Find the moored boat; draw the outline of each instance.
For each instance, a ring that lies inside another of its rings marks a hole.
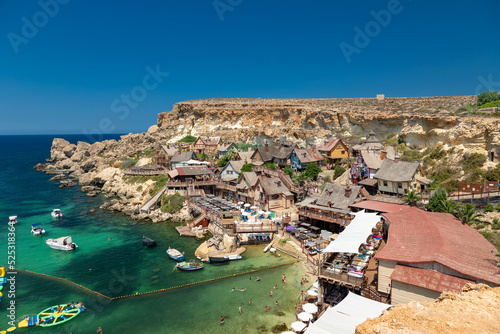
[[[9,216],[9,223],[10,225],[17,224],[17,216]]]
[[[170,248],[169,246],[169,248],[166,252],[173,260],[180,261],[184,260],[184,253],[182,253],[176,249]]]
[[[228,263],[230,261],[228,257],[226,256],[209,256],[209,262],[213,264],[216,263]]]
[[[73,319],[81,312],[80,308],[73,304],[63,304],[50,307],[42,311],[38,315],[38,326],[44,327],[48,327],[52,326],[59,325]]]
[[[188,262],[183,262],[185,261],[177,263],[176,267],[178,270],[189,271],[198,270],[203,268],[203,264],[202,263]]]
[[[47,245],[52,248],[58,250],[69,251],[73,250],[78,247],[75,243],[72,242],[72,240],[71,236],[65,236],[67,237],[62,237],[55,239],[48,239],[46,242]]]
[[[60,209],[54,209],[51,214],[52,217],[55,218],[61,218],[63,215]]]
[[[40,236],[44,234],[45,232],[45,230],[39,226],[43,225],[41,224],[43,223],[36,223],[31,225],[31,228],[32,226],[31,232],[33,235]]]
[[[142,240],[142,244],[148,247],[155,247],[157,245],[155,241],[153,239],[143,236]]]

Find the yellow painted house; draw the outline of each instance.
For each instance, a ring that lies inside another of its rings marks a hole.
[[[378,190],[383,193],[398,194],[403,195],[412,190],[416,190],[417,192],[421,192],[427,189],[431,181],[425,177],[423,170],[419,162],[408,162],[400,161],[397,155],[394,160],[388,159],[384,159],[380,168],[374,176],[373,178],[378,180]]]
[[[325,140],[323,144],[318,147],[318,152],[325,157],[326,162],[332,164],[336,162],[336,160],[340,160],[344,158],[349,158],[350,156],[349,148],[339,139],[334,139],[330,140]]]

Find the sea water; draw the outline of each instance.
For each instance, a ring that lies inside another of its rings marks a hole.
[[[18,223],[15,229],[15,268],[20,269],[15,276],[15,285],[5,284],[0,309],[0,331],[9,328],[8,307],[14,302],[16,319],[21,320],[24,315],[33,315],[50,306],[62,303],[82,301],[88,309],[73,320],[56,327],[18,329],[28,333],[94,333],[99,326],[107,333],[270,333],[273,325],[295,322],[295,302],[301,290],[300,279],[304,275],[302,267],[285,254],[279,257],[261,252],[264,246],[249,246],[242,259],[225,265],[205,265],[204,269],[190,272],[175,271],[175,263],[165,252],[169,246],[183,251],[188,261],[194,258],[194,252],[200,243],[196,238],[179,237],[175,229],[176,222],[153,223],[149,221],[134,221],[125,215],[97,209],[105,200],[102,196],[88,197],[77,187],[59,190],[57,181],[48,181],[52,176],[34,170],[33,166],[49,157],[53,136],[0,136],[0,150],[4,159],[0,166],[0,217],[5,223],[0,225],[0,265],[8,265],[8,215],[18,215]],[[56,238],[70,235],[79,247],[76,251],[66,252],[50,249],[44,242],[49,238]],[[42,237],[33,236],[30,232],[32,223],[42,223],[47,235]],[[143,235],[152,238],[159,244],[156,248],[145,248],[141,242]],[[76,144],[78,140],[85,141],[85,136],[61,135],[67,140]],[[62,219],[53,219],[49,213],[58,207],[64,214]],[[281,282],[281,274],[287,275],[286,287]],[[15,296],[8,298],[11,287],[15,290]],[[219,324],[220,315],[225,317],[224,325]],[[268,312],[264,311],[265,306],[272,306]],[[272,288],[274,293],[272,298],[268,293]],[[239,314],[238,309],[241,304],[243,314]],[[116,136],[105,139],[120,139]],[[280,306],[273,306],[277,300]]]

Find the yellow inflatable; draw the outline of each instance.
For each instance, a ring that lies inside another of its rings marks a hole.
[[[4,267],[0,267],[0,277],[5,277],[5,268]]]

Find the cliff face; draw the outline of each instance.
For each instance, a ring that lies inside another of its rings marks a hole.
[[[475,96],[451,96],[443,97],[391,98],[380,100],[372,98],[338,99],[212,99],[185,101],[175,104],[172,111],[159,114],[157,125],[160,130],[170,132],[171,142],[188,135],[221,135],[225,140],[244,141],[251,138],[255,141],[275,140],[282,136],[286,136],[303,144],[307,140],[314,141],[332,135],[339,134],[363,136],[372,130],[380,137],[393,133],[400,133],[409,145],[419,149],[434,144],[463,145],[468,148],[482,150],[489,150],[500,142],[499,120],[491,117],[473,116],[459,110],[461,106],[475,103]]]

